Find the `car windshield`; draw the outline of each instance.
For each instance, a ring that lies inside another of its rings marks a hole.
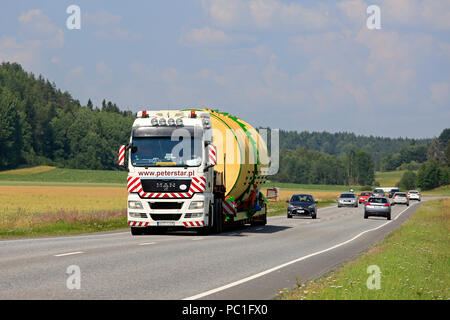
[[[396,193],[395,196],[404,197],[406,197],[406,194],[404,193]]]
[[[387,199],[385,198],[370,198],[368,202],[371,203],[378,203],[380,204],[387,203]]]
[[[308,195],[293,195],[290,202],[313,202],[313,200],[312,196]]]
[[[360,196],[369,196],[372,194],[368,192],[364,192],[360,194],[362,195]]]
[[[352,193],[347,193],[346,194],[342,194],[341,193],[340,198],[355,198],[355,195]]]
[[[188,138],[180,141],[174,140],[170,137],[134,137],[132,142],[131,161],[132,165],[137,167],[160,166],[187,166],[192,167],[199,166],[202,161],[202,146],[200,138]]]
[[[374,193],[383,193],[385,192],[381,189],[376,189],[375,188]]]
[[[419,192],[417,191],[409,191],[409,193],[413,194],[417,194]]]

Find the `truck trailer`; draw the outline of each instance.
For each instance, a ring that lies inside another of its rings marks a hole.
[[[267,200],[259,188],[265,183],[269,166],[266,143],[258,132],[248,123],[232,115],[215,110],[201,109],[188,109],[184,110],[161,110],[155,111],[145,110],[138,112],[132,127],[129,143],[119,147],[119,165],[128,166],[127,188],[129,193],[127,204],[127,219],[133,235],[147,234],[153,231],[180,230],[196,231],[200,234],[221,233],[226,225],[265,225],[267,220]]]

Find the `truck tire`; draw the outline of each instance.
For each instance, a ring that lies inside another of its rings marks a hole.
[[[131,233],[133,236],[142,235],[145,233],[145,228],[139,227],[131,227]]]
[[[214,206],[213,219],[212,232],[216,234],[222,233],[223,229],[223,210],[221,201],[218,198],[218,201],[215,201]]]
[[[261,220],[254,221],[254,216],[252,219],[251,225],[254,226],[263,226],[267,224],[267,206],[265,203],[264,208],[264,214],[262,215],[258,217],[260,217],[262,216],[262,219],[260,218]]]

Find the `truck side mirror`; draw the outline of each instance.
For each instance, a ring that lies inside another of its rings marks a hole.
[[[209,144],[208,147],[208,153],[207,158],[208,156],[207,164],[204,169],[204,172],[206,172],[210,169],[208,168],[214,167],[217,163],[217,151],[216,147],[212,144]]]
[[[215,145],[211,144],[209,144],[208,147],[208,167],[212,167],[216,165],[217,163],[217,149]]]
[[[120,166],[124,166],[125,164],[125,157],[126,145],[121,145],[119,149],[118,163]]]

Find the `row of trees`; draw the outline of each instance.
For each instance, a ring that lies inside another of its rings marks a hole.
[[[339,157],[308,149],[304,147],[293,150],[282,149],[280,152],[280,168],[278,174],[271,179],[275,181],[308,184],[355,185],[353,184],[366,185],[372,185],[374,181],[374,174],[375,164],[370,153],[362,150],[351,150],[345,157]]]
[[[391,138],[384,137],[363,136],[352,133],[344,132],[333,133],[323,132],[309,132],[305,131],[301,132],[280,130],[280,149],[285,148],[289,150],[294,150],[299,147],[303,147],[320,152],[338,156],[347,156],[352,150],[359,149],[369,152],[375,162],[376,169],[393,170],[399,166],[405,161],[409,162],[412,160],[422,162],[424,149],[426,154],[426,147],[430,139]],[[401,158],[399,161],[395,155],[395,163],[388,168],[383,163],[382,158],[386,163],[386,158],[398,153],[404,149],[408,149],[401,152]]]
[[[409,170],[404,173],[402,178],[398,185],[405,190],[419,188],[422,190],[429,190],[441,186],[450,185],[450,128],[443,130],[443,131],[439,137],[432,140],[426,152],[427,161],[421,164],[417,173],[417,174]]]
[[[17,64],[3,63],[0,67],[0,170],[18,167],[20,165],[40,165],[44,164],[75,168],[108,169],[114,169],[117,155],[117,149],[118,145],[127,141],[133,119],[131,111],[121,112],[117,106],[110,102],[103,101],[101,109],[95,108],[89,99],[87,106],[81,106],[80,102],[72,98],[69,93],[58,90],[54,84],[44,80],[41,76],[35,78],[33,74],[28,74]]]

